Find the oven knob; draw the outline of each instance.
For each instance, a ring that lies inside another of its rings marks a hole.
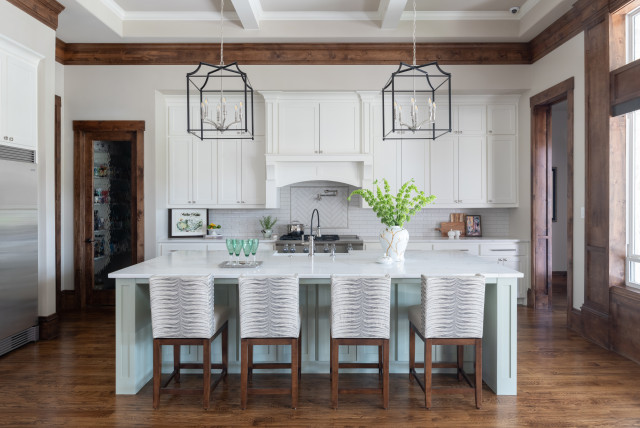
[[[324,253],[328,253],[329,252],[329,248],[328,244],[325,243],[324,246],[323,251]]]
[[[295,244],[292,244],[290,251],[290,253],[296,253],[296,249]]]
[[[304,247],[303,245],[303,251],[304,253],[308,253],[309,252],[309,248],[306,244]]]

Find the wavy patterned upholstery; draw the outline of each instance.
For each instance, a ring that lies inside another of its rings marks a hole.
[[[356,277],[332,275],[331,280],[331,333],[333,338],[375,338],[388,339],[390,335],[390,275],[380,276],[360,276]]]
[[[217,327],[223,325],[228,313],[226,308],[214,308],[214,296],[213,275],[206,276],[186,276],[182,277],[154,276],[150,277],[150,295],[153,338],[209,338],[215,334]]]
[[[427,277],[422,274],[422,282],[421,305],[409,307],[409,319],[425,338],[482,338],[483,334],[484,304],[485,296],[485,281],[483,276],[479,275],[472,277]]]
[[[300,329],[299,300],[299,284],[297,275],[269,276],[241,275],[239,281],[240,329],[241,338],[298,338]]]

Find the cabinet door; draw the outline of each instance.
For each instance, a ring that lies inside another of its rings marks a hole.
[[[488,170],[488,194],[487,199],[489,203],[500,204],[517,204],[516,167],[516,142],[514,136],[493,136],[488,139],[487,150],[488,160],[487,164]]]
[[[392,192],[396,193],[399,186],[400,158],[401,148],[397,141],[390,140],[384,141],[382,138],[381,113],[381,109],[375,109],[372,114],[372,120],[381,126],[375,126],[373,130],[373,178],[378,181],[382,189],[383,179],[386,179],[390,186]]]
[[[266,175],[265,148],[265,141],[264,137],[256,137],[256,140],[242,140],[241,145],[241,165],[242,169],[241,174],[241,203],[253,205],[265,205],[265,193],[266,189],[265,185]]]
[[[6,55],[4,67],[5,74],[3,90],[4,94],[2,99],[4,120],[2,127],[3,132],[2,139],[7,136],[10,144],[17,144],[35,149],[37,148],[37,75],[35,66],[11,55]]]
[[[319,150],[319,104],[316,102],[282,102],[279,104],[278,135],[278,154],[313,154]]]
[[[469,204],[482,203],[486,202],[486,141],[485,137],[477,136],[462,136],[458,138],[458,171],[457,182],[458,200],[460,204]]]
[[[191,137],[169,137],[168,142],[168,205],[183,205],[190,204],[192,200],[192,146]]]
[[[327,154],[360,153],[360,141],[359,134],[360,124],[359,103],[355,102],[324,102],[320,104],[320,141],[319,152]]]
[[[488,133],[493,134],[504,134],[515,135],[516,131],[516,105],[488,105],[488,127],[489,125]]]
[[[235,205],[241,203],[241,144],[240,140],[227,140],[218,142],[218,169],[217,173],[218,185],[218,205]]]
[[[421,190],[428,191],[429,187],[428,170],[427,165],[429,165],[428,160],[428,156],[429,148],[427,142],[421,140],[401,141],[401,176],[400,185],[413,178],[417,187]]]
[[[457,144],[457,138],[448,136],[444,136],[429,142],[429,171],[430,193],[436,196],[434,204],[438,205],[449,204],[454,204],[457,199],[457,195],[454,178],[457,173],[456,150]]]
[[[518,298],[526,298],[528,286],[528,281],[526,269],[526,263],[525,257],[504,257],[503,265],[511,269],[521,272],[525,274],[525,278],[518,278]]]
[[[461,135],[469,135],[486,134],[486,110],[485,105],[459,105],[457,108],[457,129]]]
[[[192,197],[193,203],[201,205],[212,205],[217,203],[217,148],[218,142],[211,140],[202,141],[194,137],[192,141],[193,153],[192,161],[193,169]]]

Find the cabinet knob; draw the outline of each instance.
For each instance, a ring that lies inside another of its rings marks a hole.
[[[318,154],[318,151],[316,150],[313,152],[316,154]]]
[[[235,202],[238,204],[241,202],[239,201]]]
[[[318,150],[320,151],[318,152],[322,154],[324,152],[322,150]]]
[[[9,141],[13,141],[14,140],[12,136],[11,138],[10,136]]]
[[[492,203],[494,201],[492,200],[488,200],[488,202]]]
[[[494,131],[490,130],[487,132],[491,133]]]
[[[246,201],[242,201],[240,202],[244,204],[245,202]]]

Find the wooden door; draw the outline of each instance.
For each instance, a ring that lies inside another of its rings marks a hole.
[[[144,261],[144,197],[143,174],[144,121],[74,121],[74,261],[76,301],[81,308],[87,305],[115,305],[115,283],[106,278],[110,271]],[[127,163],[113,163],[108,166],[94,165],[94,154],[102,149],[96,143],[110,143],[128,148],[124,151],[129,154]],[[105,272],[101,276],[95,264],[102,257],[107,257],[107,265],[99,267]],[[118,240],[116,246],[112,246],[111,234],[117,231],[126,236]],[[107,226],[111,227],[108,233],[109,242],[98,232],[106,230]],[[109,204],[104,214],[99,206]],[[103,281],[98,287],[98,280]],[[111,261],[115,261],[112,268]]]

